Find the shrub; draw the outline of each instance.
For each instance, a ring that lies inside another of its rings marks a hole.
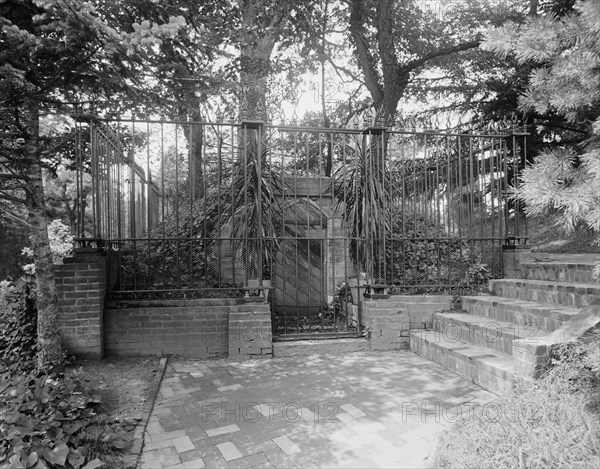
[[[37,312],[35,294],[32,283],[21,281],[16,286],[4,281],[0,286],[0,372],[7,369],[15,372],[28,370],[33,367],[37,348]]]
[[[600,401],[599,389],[600,379],[600,335],[597,332],[573,345],[562,346],[554,351],[553,367],[540,380],[523,385],[510,396],[497,402],[495,408],[512,410],[500,413],[494,419],[482,414],[458,423],[456,427],[442,435],[437,450],[435,467],[440,468],[549,468],[587,468],[600,466],[600,425],[599,421]]]
[[[113,457],[130,445],[130,432],[134,427],[133,423],[113,423],[105,416],[95,413],[101,398],[92,394],[88,383],[60,374],[47,374],[37,371],[19,375],[5,373],[1,378],[0,403],[0,467],[8,469],[36,468],[93,469],[104,465],[98,456],[111,461],[110,467],[117,467],[121,464]]]

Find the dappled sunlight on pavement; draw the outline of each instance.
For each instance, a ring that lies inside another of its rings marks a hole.
[[[146,432],[141,468],[203,468],[372,467],[418,468],[431,466],[438,434],[461,419],[472,418],[474,413],[495,399],[494,395],[433,363],[408,352],[359,352],[340,356],[316,356],[237,362],[225,360],[181,360],[169,362]]]

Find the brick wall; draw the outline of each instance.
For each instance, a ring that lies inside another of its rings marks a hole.
[[[520,245],[504,245],[502,248],[502,270],[503,278],[521,278],[522,276],[521,270],[522,264],[531,256],[530,246]]]
[[[246,304],[233,299],[212,299],[208,300],[180,300],[167,302],[169,305],[154,305],[150,302],[129,303],[126,307],[106,309],[104,321],[105,329],[105,345],[107,355],[133,355],[178,354],[202,358],[227,357],[235,350],[234,344],[238,345],[240,351],[231,358],[248,358],[260,355],[268,356],[272,355],[271,342],[271,321],[269,305],[265,303]]]
[[[394,308],[369,308],[368,323],[370,346],[371,350],[378,351],[383,351],[407,349],[409,346],[408,316],[405,310]]]
[[[407,315],[408,327],[412,329],[429,328],[433,328],[433,313],[440,312],[449,309],[452,296],[446,295],[392,295],[388,299],[368,300],[361,302],[360,307],[361,325],[368,327],[370,319],[369,317],[371,309],[384,308],[401,309],[405,311]]]
[[[65,259],[64,264],[55,266],[55,274],[58,297],[60,325],[63,344],[69,353],[85,358],[99,359],[103,357],[104,353],[103,320],[105,281],[105,259],[100,255],[88,255]]]
[[[520,267],[520,276],[525,279],[542,280],[565,282],[594,283],[593,273],[594,265],[570,263],[569,264],[544,262],[523,262]]]
[[[451,297],[447,295],[394,295],[386,299],[368,300],[361,302],[361,324],[369,329],[370,346],[372,350],[396,350],[409,348],[409,330],[414,329],[431,328],[433,324],[433,314],[449,308]]]
[[[263,358],[271,358],[273,354],[271,316],[270,306],[266,303],[258,303],[238,306],[236,311],[231,311],[229,315],[228,326],[228,357],[234,359]]]

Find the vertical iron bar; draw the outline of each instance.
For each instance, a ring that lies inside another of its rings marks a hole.
[[[205,125],[200,122],[191,124],[199,127],[199,134],[201,150],[200,150],[202,169],[201,173],[202,183],[203,213],[205,220],[209,220],[208,207],[208,186],[207,178],[209,173],[207,169],[207,145],[205,131]],[[201,261],[204,265],[204,283],[200,283],[200,285],[208,286],[209,281],[208,258],[208,248],[211,238],[214,239],[214,226],[211,222],[208,233],[204,233],[204,238],[200,241],[202,249],[200,251],[203,255]],[[217,240],[219,260],[220,262],[220,242]],[[218,287],[221,287],[220,268],[219,269]],[[220,211],[220,206],[221,202],[220,197],[217,197],[217,204]],[[192,259],[194,259],[195,252],[192,246]],[[220,183],[217,181],[217,192]],[[217,223],[221,222],[217,216]],[[193,283],[198,286],[198,281]],[[213,132],[216,132],[216,128],[213,128]],[[220,228],[218,228],[219,234],[220,237]],[[212,236],[210,232],[213,228]],[[213,283],[212,278],[209,283]],[[198,269],[199,272],[202,265]],[[192,280],[195,278],[192,275]]]
[[[436,161],[436,175],[434,193],[433,192],[435,203],[435,221],[436,225],[435,238],[435,242],[437,254],[436,271],[437,269],[437,283],[441,284],[441,258],[440,245],[442,241],[440,232],[441,230],[441,225],[440,220],[441,216],[440,212],[441,210],[440,203],[441,195],[439,178],[440,176],[440,165],[439,161],[440,157],[440,151],[438,150],[435,155]],[[449,159],[448,141],[449,137],[442,138],[444,142],[444,150]]]
[[[179,258],[180,254],[179,221],[179,142],[179,124],[175,122],[175,195],[175,246],[175,260],[176,264],[175,269],[175,278],[177,286],[181,284],[180,269],[180,262]]]
[[[217,265],[223,265],[224,267],[222,248],[223,243],[222,236],[222,211],[221,190],[223,166],[222,151],[224,130],[222,130],[221,125],[213,130],[215,141],[217,145],[216,163],[217,169],[217,227],[216,225],[217,231],[216,237],[217,243]],[[224,281],[222,275],[222,269],[218,269],[218,284],[220,287],[224,286]],[[205,253],[204,263],[208,263],[207,254]],[[207,188],[205,187],[204,192],[206,198],[206,192]],[[206,180],[206,173],[203,174]],[[206,137],[202,139],[205,141]],[[204,159],[207,158],[205,154]]]
[[[493,237],[496,236],[496,226],[495,219],[496,221],[495,205],[494,201],[495,197],[495,182],[496,171],[495,173],[496,165],[497,154],[496,147],[496,140],[494,136],[491,136],[491,144],[490,167],[489,171],[490,189],[490,201],[492,218],[491,222],[492,222],[491,236]]]
[[[262,160],[262,143],[264,127],[260,125],[257,130],[257,188],[258,195],[257,200],[258,222],[258,234],[257,232],[258,239],[255,241],[258,246],[258,251],[256,254],[258,258],[258,271],[257,273],[259,281],[259,286],[262,287],[263,283],[263,231],[262,194],[262,179],[263,175]]]
[[[188,275],[189,283],[189,287],[194,287],[194,267],[193,263],[194,255],[194,251],[193,247],[194,239],[193,228],[194,224],[192,220],[195,220],[194,211],[194,202],[197,195],[196,166],[199,163],[193,159],[195,158],[194,151],[196,142],[194,140],[194,123],[189,119],[187,124],[188,128],[188,174],[189,196],[189,213],[187,222],[189,225],[189,238],[185,244],[185,249],[189,249],[189,270]],[[205,228],[206,222],[206,213],[202,218],[203,227]],[[205,238],[205,231],[202,236]]]
[[[160,127],[160,163],[161,185],[161,224],[160,222],[162,237],[160,245],[162,253],[162,270],[161,268],[163,284],[167,276],[166,267],[166,258],[165,219],[165,177],[164,168],[165,164],[164,145],[164,124],[161,120]]]
[[[307,251],[308,279],[307,294],[309,332],[312,332],[313,320],[311,298],[312,275],[311,260],[311,241],[309,232],[310,230],[310,200],[309,196],[310,192],[309,190],[310,180],[310,163],[309,140],[309,133],[305,131],[305,158],[306,162],[305,177],[305,194],[304,194],[306,205],[306,226],[304,236],[306,241]],[[298,243],[299,234],[296,232],[297,242]]]
[[[231,256],[232,282],[234,286],[237,285],[236,276],[236,260],[238,243],[234,240],[234,227],[235,203],[235,193],[236,177],[240,177],[236,173],[236,167],[235,163],[236,157],[235,145],[234,142],[239,142],[239,135],[240,131],[236,131],[233,123],[230,127],[230,134],[231,142],[230,151],[231,191],[231,198],[230,202],[231,208],[230,212],[229,243],[229,247],[232,251]]]
[[[151,184],[152,180],[150,162],[150,124],[148,120],[146,123],[146,173],[145,177],[146,195],[147,200],[146,205],[147,210],[146,215],[145,225],[147,241],[147,269],[148,273],[147,282],[148,289],[152,287],[153,283],[151,280],[154,275],[155,271],[152,265],[151,258],[151,235],[150,231],[151,227],[150,225],[151,221]]]
[[[459,204],[457,204],[458,210],[458,229],[457,229],[459,241],[458,245],[459,249],[459,270],[462,274],[464,265],[462,243],[463,245],[463,226],[462,228],[463,218],[463,171],[462,148],[463,150],[462,138],[459,134],[458,139],[457,172],[457,178],[459,197]],[[448,211],[450,215],[450,210],[448,210]]]

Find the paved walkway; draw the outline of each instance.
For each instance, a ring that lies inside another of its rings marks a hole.
[[[371,353],[366,352],[335,356],[317,356],[238,362],[224,360],[208,361],[181,360],[169,362],[146,432],[140,468],[235,468],[342,467],[346,468],[391,467],[417,468],[431,466],[437,437],[441,431],[456,422],[459,416],[470,418],[475,410],[494,400],[494,396],[481,388],[410,352]]]

